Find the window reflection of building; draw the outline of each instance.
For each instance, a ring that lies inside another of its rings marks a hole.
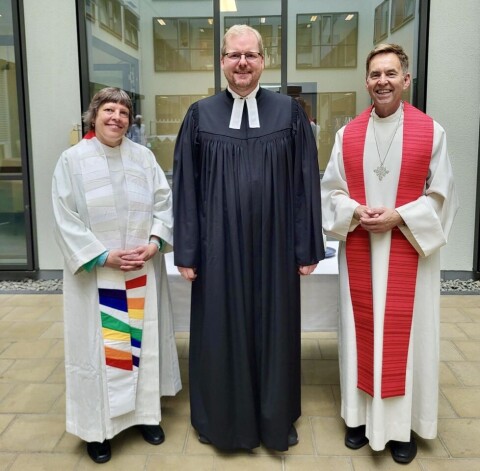
[[[356,92],[344,92],[322,93],[318,94],[318,111],[320,129],[319,148],[319,158],[320,168],[324,170],[328,162],[335,138],[336,132],[343,126],[347,124],[356,116]]]
[[[392,0],[391,30],[392,32],[396,30],[415,17],[415,12],[416,0]]]
[[[211,18],[175,18],[159,17],[153,19],[154,48],[155,68],[155,72],[168,71],[180,71],[213,70],[213,22]]]
[[[374,37],[374,43],[377,43],[388,36],[389,14],[389,10],[390,0],[385,0],[375,8],[375,14]]]
[[[119,0],[98,0],[99,14],[100,23],[101,27],[108,31],[112,34],[119,38],[122,38],[122,6]]]
[[[265,68],[280,68],[281,64],[281,40],[282,34],[281,23],[281,15],[275,16],[265,16],[233,17],[229,16],[224,18],[225,30],[236,24],[246,24],[254,28],[261,34],[264,47],[264,54]]]
[[[201,99],[206,97],[206,95],[172,95],[168,96],[155,96],[155,111],[156,121],[149,123],[149,130],[148,145],[156,157],[162,169],[166,172],[167,176],[171,175],[173,168],[173,163],[172,159],[175,142],[180,126],[187,111],[191,104]]]
[[[125,38],[125,43],[137,49],[139,45],[138,40],[139,20],[135,13],[125,7],[124,11],[125,27],[124,26]]]
[[[337,68],[356,67],[357,61],[358,13],[350,13],[329,13],[301,14],[297,15],[297,33],[296,60],[297,68]]]
[[[91,91],[108,85],[124,87],[133,97],[136,112],[144,116],[148,141],[161,166],[169,174],[173,166],[173,147],[180,124],[190,103],[227,86],[217,58],[221,42],[215,43],[232,24],[248,24],[262,33],[265,49],[265,70],[262,75],[262,85],[290,95],[293,85],[302,87],[297,94],[307,102],[311,119],[319,126],[318,140],[320,169],[324,169],[328,160],[336,130],[343,120],[368,106],[370,100],[364,89],[364,59],[372,44],[372,33],[380,41],[394,41],[407,46],[408,53],[415,65],[415,22],[405,21],[403,27],[391,38],[389,6],[393,16],[393,6],[409,14],[413,3],[406,0],[353,0],[342,3],[341,11],[335,11],[335,1],[321,3],[311,0],[300,2],[288,1],[288,17],[282,18],[282,0],[267,0],[259,3],[252,0],[236,0],[236,12],[220,10],[218,20],[213,9],[219,0],[208,2],[189,0],[117,0],[121,5],[122,37],[118,38],[101,24],[101,9],[114,4],[111,0],[84,0],[90,46],[89,52]],[[283,20],[289,24],[288,48],[282,48],[283,33],[282,28]],[[321,108],[322,96],[329,96],[329,109]],[[411,91],[407,91],[404,96],[409,100]],[[318,13],[319,5],[326,10]]]
[[[3,2],[1,11],[0,32],[0,269],[28,269],[27,255],[30,235],[26,229],[29,225],[30,211],[31,204],[25,203],[26,173],[22,158],[22,148],[20,122],[23,118],[19,109],[19,97],[23,93],[17,87],[17,76],[21,70],[15,60],[16,54],[13,35],[14,25],[10,2]]]

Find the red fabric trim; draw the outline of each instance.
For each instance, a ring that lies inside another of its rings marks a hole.
[[[91,139],[95,137],[96,137],[95,131],[93,130],[88,131],[84,136],[83,139]]]
[[[116,359],[106,357],[106,365],[109,366],[125,370],[129,370],[129,371],[133,370],[133,363],[131,359],[130,360],[126,360]]]
[[[142,276],[132,279],[126,281],[126,288],[127,290],[136,288],[146,286],[147,279],[147,275],[142,275]]]
[[[357,387],[373,397],[374,342],[373,305],[371,278],[370,245],[369,234],[359,225],[354,232],[348,234],[346,245],[346,255],[348,268],[349,282],[355,325],[357,345]],[[350,197],[362,205],[366,205],[363,165],[363,157],[367,126],[370,118],[371,107],[360,115],[347,126],[344,131],[343,144],[344,165]]]
[[[395,228],[392,233],[385,312],[382,372],[382,398],[404,395],[406,367],[413,311],[418,261],[418,254],[399,229]],[[371,282],[371,268],[369,236],[366,231],[359,227],[347,236],[346,252],[357,342],[358,388],[373,396],[373,300]],[[422,196],[430,162],[433,140],[433,120],[406,102],[404,108],[404,117],[402,163],[396,201],[396,208]],[[350,196],[361,204],[366,204],[365,197],[363,166],[363,157],[366,132],[371,111],[371,107],[346,126],[344,133],[343,153],[345,170]]]

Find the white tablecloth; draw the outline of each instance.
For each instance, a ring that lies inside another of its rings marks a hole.
[[[314,272],[309,276],[301,278],[302,331],[337,331],[338,311],[338,268],[337,253],[335,256],[321,261]],[[165,257],[174,313],[174,325],[177,332],[189,331],[190,305],[190,296],[191,284],[181,277],[173,263],[173,253],[168,253]],[[338,241],[328,241],[327,246],[338,251]]]

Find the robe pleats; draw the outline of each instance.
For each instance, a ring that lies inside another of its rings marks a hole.
[[[249,128],[247,106],[243,111],[241,129],[228,128],[234,99],[227,91],[194,104],[187,114],[177,140],[174,171],[175,265],[196,268],[197,278],[192,285],[190,352],[190,390],[192,423],[195,429],[220,449],[255,448],[262,442],[269,448],[286,451],[288,431],[300,415],[300,288],[298,266],[313,264],[324,257],[319,194],[319,176],[315,141],[306,115],[291,98],[261,89],[256,96],[261,128]]]

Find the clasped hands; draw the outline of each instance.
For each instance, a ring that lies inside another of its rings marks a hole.
[[[360,222],[361,227],[370,232],[375,233],[384,233],[390,231],[395,227],[405,224],[399,213],[394,209],[384,207],[372,208],[363,205],[359,205],[355,209],[353,218]]]
[[[145,244],[147,245],[142,245],[130,250],[116,249],[110,250],[104,266],[111,268],[119,269],[124,272],[140,270],[144,266],[146,261],[151,260],[158,251],[158,247],[154,244]]]

